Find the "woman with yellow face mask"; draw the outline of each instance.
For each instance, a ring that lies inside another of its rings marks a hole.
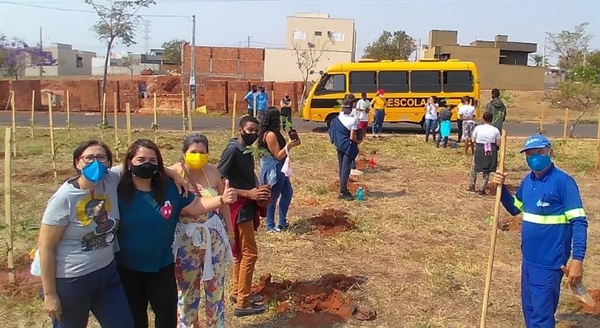
[[[227,262],[233,263],[233,259],[230,242],[234,242],[233,229],[231,225],[230,210],[228,204],[223,204],[219,210],[202,217],[181,217],[176,229],[173,247],[175,258],[175,271],[178,288],[178,327],[200,327],[198,316],[200,304],[202,286],[204,286],[206,321],[206,327],[225,327],[225,304],[224,291]],[[208,146],[208,139],[200,133],[191,133],[184,137],[182,151],[182,162],[174,164],[171,168],[189,182],[189,190],[199,197],[211,197],[221,194],[224,189],[224,183],[216,167],[209,163]]]

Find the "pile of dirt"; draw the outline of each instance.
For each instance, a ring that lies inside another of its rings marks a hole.
[[[356,229],[356,224],[348,218],[348,213],[339,210],[331,209],[324,209],[321,214],[307,219],[308,223],[313,226],[321,233],[326,235],[330,235],[352,230]]]
[[[253,286],[253,293],[261,295],[266,303],[274,299],[277,303],[277,313],[291,316],[286,323],[286,327],[329,327],[337,323],[346,323],[352,318],[363,321],[370,321],[376,319],[376,314],[374,310],[357,306],[347,292],[352,288],[365,282],[365,278],[348,276],[336,274],[327,274],[317,280],[304,282],[294,282],[287,280],[280,282],[273,282],[271,274],[265,274],[260,279],[258,285]]]
[[[490,182],[490,183],[487,184],[485,189],[489,196],[490,195],[495,196],[496,194],[496,186],[495,184]],[[518,189],[519,185],[507,184],[505,184],[505,185],[512,194],[516,193],[517,189]]]
[[[350,192],[354,194],[355,194],[359,187],[363,187],[362,188],[364,192],[368,192],[370,190],[369,189],[365,184],[358,182],[358,180],[352,177],[350,177],[348,181],[348,185],[347,187]],[[332,191],[339,192],[339,179],[338,179],[331,185],[330,190]],[[357,162],[357,169],[358,167],[358,160]]]
[[[508,217],[510,218],[499,219],[498,223],[498,227],[503,231],[507,231],[519,232],[521,228],[522,223],[522,219],[518,217]]]
[[[155,93],[160,95],[165,94],[181,94],[181,77],[177,76],[155,76],[152,80],[147,82],[147,91],[150,95]]]
[[[31,260],[28,254],[23,254],[23,255],[15,257],[14,264],[14,271],[16,278],[16,284],[10,284],[8,274],[9,272],[7,262],[3,261],[0,265],[0,293],[7,297],[19,300],[36,298],[39,294],[41,286],[41,278],[31,275],[30,272]]]
[[[595,301],[595,307],[593,308],[586,304],[580,301],[578,303],[579,311],[586,314],[595,315],[600,315],[600,290],[594,289],[589,289],[588,291],[590,295]]]

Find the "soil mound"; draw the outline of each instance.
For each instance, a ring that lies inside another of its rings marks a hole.
[[[350,177],[348,181],[348,185],[347,187],[348,189],[351,193],[355,194],[359,187],[362,187],[364,192],[368,192],[370,190],[367,186],[362,183],[358,182],[357,178]],[[331,191],[339,192],[339,188],[340,184],[339,183],[339,179],[337,179],[330,188]],[[358,168],[358,162],[357,164],[357,170]]]
[[[595,307],[593,308],[586,304],[580,301],[578,301],[579,311],[583,313],[592,315],[597,316],[595,315],[600,315],[600,290],[593,289],[589,289],[588,291],[590,295],[595,301]]]
[[[323,234],[328,235],[336,234],[341,232],[348,231],[356,229],[356,224],[348,218],[348,213],[339,210],[331,209],[324,209],[321,214],[310,218],[307,220],[310,225],[314,226],[317,230]]]
[[[499,219],[498,223],[498,227],[503,231],[508,231],[519,232],[521,228],[522,223],[522,219],[518,217],[508,217],[510,218]]]
[[[280,282],[273,282],[271,274],[266,274],[261,277],[258,285],[253,286],[253,292],[262,296],[265,302],[277,301],[277,314],[286,314],[293,317],[288,319],[286,326],[297,327],[328,327],[337,323],[346,323],[352,318],[365,321],[376,319],[376,312],[370,309],[358,307],[347,292],[352,288],[367,281],[362,277],[353,277],[337,274],[327,274],[317,280],[304,282],[294,282],[287,280]]]
[[[6,261],[0,263],[0,293],[5,296],[16,299],[30,299],[38,296],[41,288],[41,281],[40,277],[33,276],[30,272],[31,260],[28,254],[25,254],[15,257],[14,264],[14,272],[16,276],[16,284],[9,283],[8,271],[9,273],[8,266]]]
[[[496,195],[496,185],[490,182],[490,183],[487,184],[485,190],[489,195]],[[512,194],[516,193],[517,189],[518,189],[519,185],[505,184],[505,185]]]

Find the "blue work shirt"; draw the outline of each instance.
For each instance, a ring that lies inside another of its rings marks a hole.
[[[539,178],[532,171],[524,177],[514,198],[506,187],[502,187],[501,201],[507,211],[513,215],[523,212],[523,222],[521,230],[522,239],[521,248],[524,261],[531,265],[545,269],[558,269],[567,263],[573,250],[573,259],[583,261],[585,256],[587,240],[587,221],[578,186],[572,177],[553,165]]]
[[[115,254],[119,266],[132,270],[151,273],[155,273],[174,262],[172,247],[176,225],[179,220],[182,209],[191,204],[196,197],[190,192],[187,198],[180,194],[173,180],[167,178],[165,189],[165,200],[163,204],[157,204],[152,191],[147,192],[136,190],[132,202],[127,202],[119,196],[119,209],[121,220],[117,233],[120,251]]]
[[[254,109],[255,98],[257,93],[251,91],[247,93],[247,94],[244,98],[248,103],[248,109]],[[258,102],[258,98],[256,101]]]
[[[257,94],[257,109],[258,111],[262,111],[266,110],[268,106],[268,102],[269,98],[267,93],[265,92],[259,91]]]

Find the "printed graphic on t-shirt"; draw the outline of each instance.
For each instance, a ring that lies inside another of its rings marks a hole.
[[[169,219],[171,216],[173,211],[173,207],[170,202],[170,201],[167,200],[163,205],[160,210],[160,212],[163,218],[165,219]]]
[[[76,207],[76,213],[78,221],[85,227],[93,223],[95,226],[93,231],[83,236],[82,241],[82,251],[93,251],[105,248],[112,245],[116,237],[115,233],[118,226],[118,220],[109,217],[109,212],[111,208],[110,202],[105,195],[97,195],[97,197],[87,196],[80,200]]]

